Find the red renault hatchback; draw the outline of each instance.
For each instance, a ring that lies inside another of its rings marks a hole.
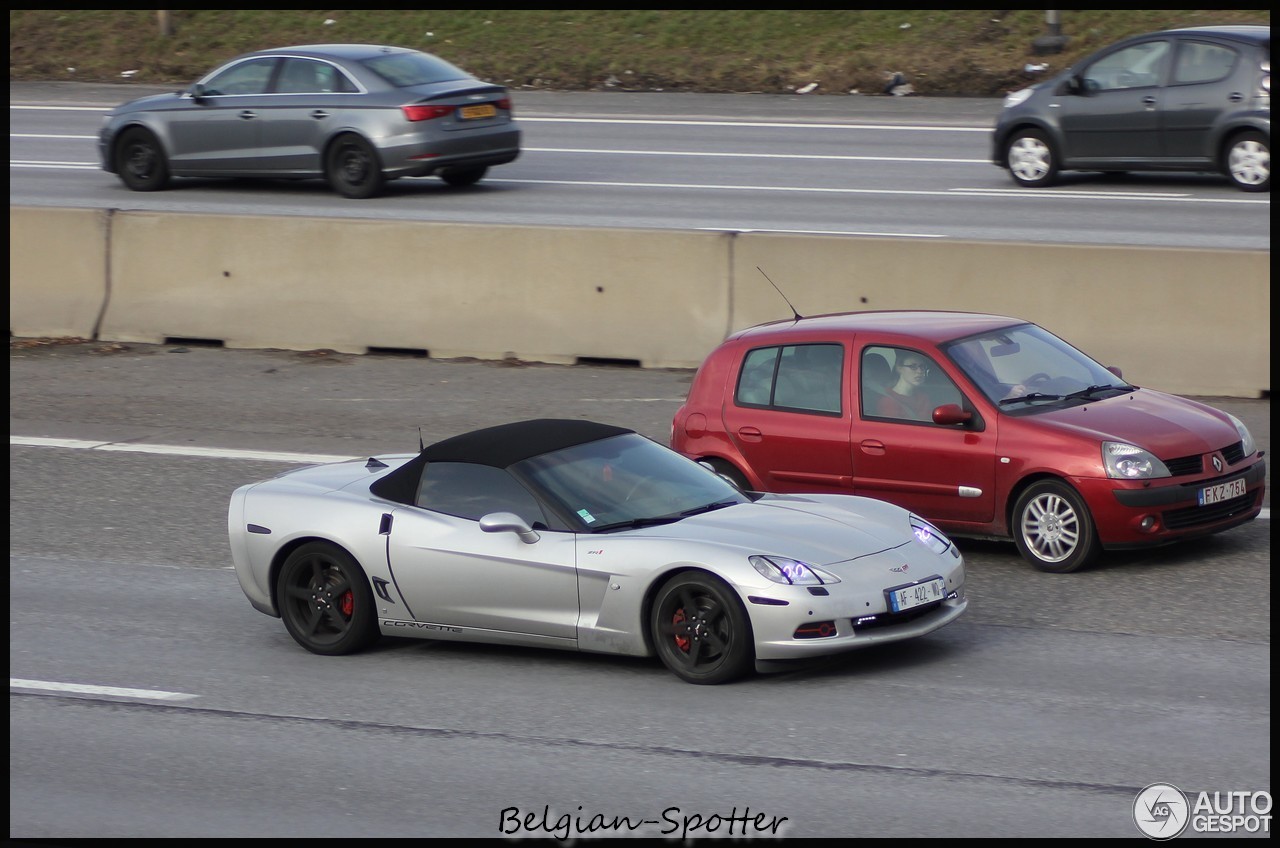
[[[1011,317],[957,312],[905,311],[836,314],[770,323],[731,334],[701,365],[673,422],[672,447],[686,456],[705,461],[744,488],[775,492],[838,492],[874,497],[901,505],[957,536],[1012,538],[1025,558],[1045,572],[1070,572],[1090,563],[1102,550],[1149,546],[1223,531],[1256,518],[1263,505],[1266,463],[1246,427],[1236,417],[1193,400],[1135,386],[1038,325]]]

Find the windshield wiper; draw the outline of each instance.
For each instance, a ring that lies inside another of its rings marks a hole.
[[[1003,406],[1015,403],[1035,401],[1056,401],[1064,399],[1063,395],[1035,392],[1015,397],[1005,398],[999,401],[999,405]]]
[[[682,511],[680,515],[684,517],[700,514],[735,505],[742,502],[734,499],[715,502]]]
[[[1118,386],[1107,384],[1109,385],[1095,385],[1067,394],[1065,398],[1084,398],[1092,396],[1094,393],[1109,390],[1113,390],[1122,392],[1132,390],[1127,386]]]
[[[644,527],[655,526],[674,523],[682,519],[684,515],[667,515],[669,516],[641,517],[612,523],[593,528],[593,532],[599,532],[623,529],[636,529]]]

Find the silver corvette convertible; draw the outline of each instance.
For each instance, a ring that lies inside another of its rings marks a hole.
[[[235,490],[229,504],[229,536],[239,582],[254,608],[281,619],[295,641],[316,654],[345,654],[367,647],[381,635],[556,648],[659,658],[674,674],[691,683],[716,684],[799,660],[924,635],[954,621],[966,608],[963,559],[952,543],[928,522],[894,505],[854,496],[746,494],[708,468],[628,429],[588,421],[542,419],[501,425],[446,439],[413,454],[382,456],[299,469]]]

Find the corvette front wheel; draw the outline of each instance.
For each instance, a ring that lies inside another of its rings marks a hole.
[[[337,546],[322,542],[313,542],[300,547],[290,555],[279,572],[277,586],[277,603],[283,621],[290,635],[307,650],[321,655],[338,655],[356,652],[373,644],[378,637],[373,595],[363,571],[352,556]]]
[[[737,596],[723,581],[711,575],[697,572],[684,572],[670,579],[657,594],[651,616],[651,630],[658,655],[669,670],[686,682],[697,684],[718,684],[728,682],[744,675],[752,666],[754,659],[753,637],[748,619]]]

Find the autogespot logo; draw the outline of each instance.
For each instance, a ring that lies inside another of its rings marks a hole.
[[[1156,783],[1146,787],[1138,793],[1133,806],[1133,817],[1136,825],[1143,834],[1152,839],[1161,841],[1176,838],[1186,829],[1190,816],[1189,804],[1185,795],[1175,786],[1165,783]]]

